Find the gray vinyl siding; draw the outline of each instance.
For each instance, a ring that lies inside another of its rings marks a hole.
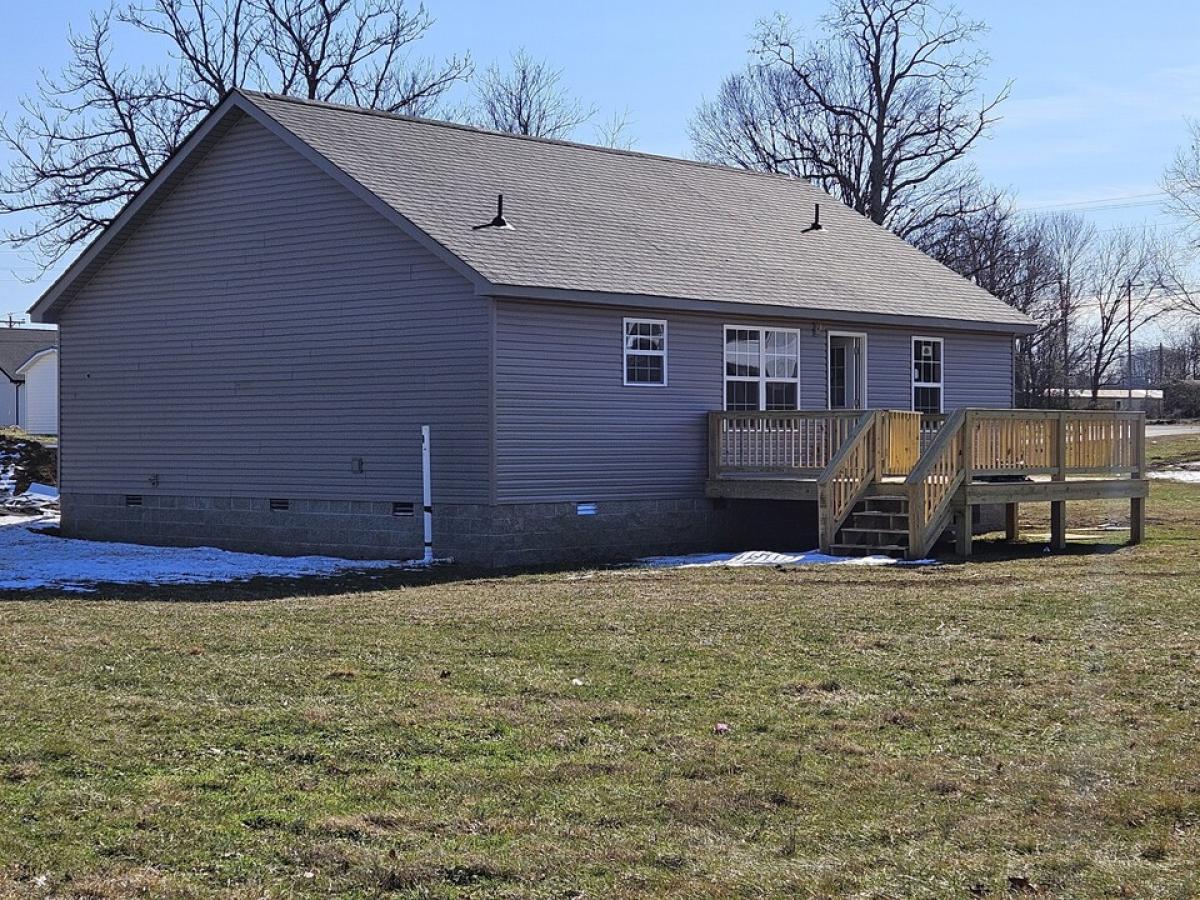
[[[487,502],[490,496],[489,427],[490,300],[475,296],[467,281],[255,122],[246,118],[231,129],[69,305],[61,318],[62,477],[64,490],[79,493],[137,493],[358,500],[421,499],[420,425],[432,425],[435,502]],[[363,458],[363,473],[352,473],[353,457]]]
[[[827,329],[842,330],[838,324],[660,312],[536,302],[499,301],[496,308],[495,359],[495,420],[496,500],[501,503],[689,498],[703,496],[706,467],[706,412],[723,408],[723,326],[730,325],[790,327],[801,331],[801,407],[824,410],[827,402],[825,359]],[[964,332],[846,327],[867,334],[869,406],[879,408],[911,409],[911,340],[914,335],[944,337],[946,410],[959,406],[1011,406],[1012,362],[1010,336]],[[668,320],[668,384],[664,386],[623,386],[622,321],[625,316]]]
[[[891,409],[910,409],[912,404],[912,337],[943,338],[943,360],[944,408],[947,412],[960,407],[1010,407],[1012,403],[1013,368],[1012,337],[1007,335],[922,329],[888,329],[868,328],[868,403],[872,408]]]
[[[23,413],[18,406],[19,390],[18,385],[0,374],[0,425],[6,426],[11,425],[20,425],[19,417],[23,417]]]

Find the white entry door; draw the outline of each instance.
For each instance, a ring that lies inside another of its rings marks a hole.
[[[828,405],[831,410],[862,409],[866,407],[866,384],[867,380],[866,357],[866,334],[839,332],[830,332],[828,338],[827,366],[828,382]]]

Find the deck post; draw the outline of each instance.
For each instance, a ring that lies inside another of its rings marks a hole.
[[[960,556],[966,558],[971,557],[973,538],[972,508],[969,502],[965,483],[955,501],[957,507],[955,527],[956,531],[956,553]]]
[[[1144,541],[1145,525],[1145,498],[1137,497],[1130,499],[1130,536],[1129,543],[1134,544],[1139,544]]]
[[[963,557],[970,557],[972,553],[973,529],[973,518],[970,497],[970,490],[973,477],[973,467],[975,456],[974,441],[976,420],[975,411],[968,409],[965,414],[962,434],[961,465],[963,472],[963,479],[961,489],[961,502],[956,539],[956,552]]]
[[[1065,481],[1067,466],[1067,413],[1059,411],[1056,417],[1055,470],[1051,477],[1055,481]],[[1066,549],[1066,501],[1051,501],[1051,550],[1062,551]]]
[[[924,530],[924,513],[925,497],[924,484],[919,482],[914,484],[906,484],[909,535],[908,537],[909,559],[918,559],[918,546]]]
[[[708,416],[708,478],[713,479],[718,477],[720,471],[721,449],[721,417],[714,412],[710,412]]]
[[[833,534],[830,534],[829,522],[830,514],[830,507],[832,500],[829,487],[825,484],[819,484],[817,490],[817,499],[819,539],[819,551],[823,554],[828,555],[832,553]]]
[[[1020,537],[1019,524],[1019,503],[1012,502],[1005,505],[1005,522],[1006,540],[1010,542],[1014,542],[1018,541]]]
[[[961,467],[964,473],[963,480],[964,490],[968,488],[973,478],[974,448],[975,411],[968,408],[965,412],[964,421],[962,426],[961,459]]]
[[[873,451],[874,473],[873,481],[877,482],[881,480],[886,467],[884,457],[885,450],[890,441],[883,439],[885,433],[890,431],[890,418],[887,410],[877,411],[875,416],[874,441]]]
[[[1134,465],[1131,477],[1135,479],[1145,479],[1146,438],[1145,433],[1145,413],[1143,412],[1136,421],[1135,426],[1136,432],[1134,436]],[[1130,544],[1139,544],[1144,540],[1145,528],[1145,516],[1146,502],[1144,497],[1135,497],[1130,499]]]
[[[1066,501],[1051,501],[1051,548],[1055,551],[1066,550]]]

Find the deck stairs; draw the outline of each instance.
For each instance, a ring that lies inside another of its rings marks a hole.
[[[834,555],[845,556],[882,555],[902,559],[907,555],[909,539],[908,497],[901,494],[882,494],[874,496],[868,496],[860,500],[836,534],[831,550]]]

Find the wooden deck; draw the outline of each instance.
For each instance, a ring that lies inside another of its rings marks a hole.
[[[971,553],[970,507],[985,504],[1005,504],[1009,538],[1016,539],[1017,506],[1024,502],[1050,502],[1053,547],[1065,546],[1067,501],[1094,499],[1130,499],[1132,543],[1142,540],[1148,483],[1145,477],[1145,430],[1143,413],[974,409],[962,409],[949,416],[926,417],[908,411],[712,413],[709,419],[709,497],[748,500],[800,500],[817,502],[821,545],[824,552],[881,550],[910,558],[923,557],[949,528],[954,528],[959,554]],[[884,511],[872,506],[872,497],[891,503]]]

